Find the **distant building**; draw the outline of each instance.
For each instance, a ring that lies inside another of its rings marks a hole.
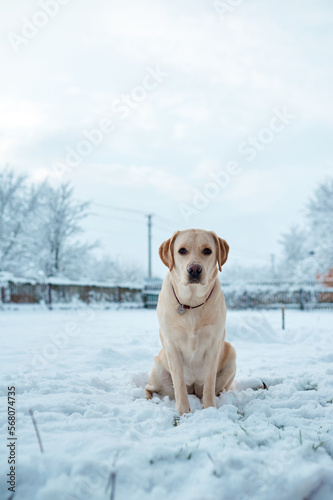
[[[317,281],[318,281],[324,286],[328,287],[333,288],[333,268],[330,268],[327,273],[317,275]]]

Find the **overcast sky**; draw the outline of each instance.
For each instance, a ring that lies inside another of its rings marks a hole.
[[[145,213],[153,213],[153,271],[162,276],[165,269],[157,257],[158,245],[176,230],[191,227],[213,229],[230,243],[230,263],[253,265],[268,264],[271,252],[280,255],[279,234],[302,220],[304,205],[318,183],[332,173],[332,141],[333,101],[332,97],[333,5],[330,0],[265,2],[261,1],[220,1],[220,8],[212,1],[186,0],[182,2],[154,0],[147,1],[21,0],[1,3],[0,151],[2,164],[30,174],[34,180],[72,181],[78,199],[93,201],[93,214],[85,223],[88,240],[100,240],[100,253],[119,255],[146,268],[147,236]],[[106,206],[130,209],[139,213],[116,211]]]

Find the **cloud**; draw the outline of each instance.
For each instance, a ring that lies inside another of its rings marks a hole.
[[[143,189],[150,191],[156,196],[162,195],[167,197],[170,201],[175,202],[184,198],[190,189],[185,177],[172,174],[167,167],[153,167],[142,165],[106,164],[94,164],[92,168],[94,172],[94,178],[95,182],[107,186],[109,191],[115,192],[114,190],[118,188],[126,188],[137,189],[138,193]],[[85,166],[79,174],[81,178],[85,178],[88,183],[91,173],[91,169]],[[46,171],[41,170],[41,175]],[[63,180],[68,180],[66,175]]]
[[[16,55],[4,35],[0,49],[2,77],[0,84],[0,150],[3,164],[8,163],[32,173],[35,179],[53,178],[52,163],[64,159],[67,146],[74,147],[82,138],[82,130],[95,127],[104,116],[115,118],[111,104],[141,82],[149,65],[160,65],[170,76],[123,121],[118,121],[115,131],[72,173],[64,178],[77,186],[79,196],[102,198],[106,204],[111,195],[115,204],[150,207],[158,212],[164,210],[178,223],[177,202],[191,199],[192,188],[199,188],[209,177],[209,172],[218,170],[230,160],[239,159],[237,150],[239,143],[268,125],[273,108],[286,106],[298,119],[250,164],[242,163],[243,171],[199,217],[197,223],[220,227],[221,216],[232,221],[230,229],[239,245],[243,244],[238,217],[246,217],[246,228],[256,224],[258,216],[266,217],[267,225],[280,216],[281,224],[288,224],[288,206],[293,215],[323,175],[330,172],[330,133],[333,115],[332,76],[333,33],[329,26],[333,8],[330,2],[320,2],[314,10],[311,0],[299,2],[243,2],[222,20],[218,17],[210,1],[187,0],[183,2],[155,0],[112,2],[105,0],[93,3],[83,0],[70,3]],[[17,0],[14,7],[9,3],[2,7],[3,30],[19,31],[23,16],[31,16],[37,7],[36,1]],[[263,245],[269,246],[269,241],[257,234]],[[279,206],[279,197],[284,196],[284,204]]]
[[[47,115],[42,110],[38,103],[28,100],[10,99],[2,97],[0,100],[0,128],[3,133],[15,131],[20,133],[24,131],[33,134],[35,130],[39,130],[47,124]]]

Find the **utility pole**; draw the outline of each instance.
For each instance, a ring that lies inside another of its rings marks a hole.
[[[275,278],[275,254],[271,254],[270,256],[271,260],[271,273],[273,278]]]
[[[148,279],[151,279],[152,277],[152,254],[151,250],[152,234],[151,229],[152,231],[152,218],[154,214],[150,214],[146,215],[146,216],[148,220]]]

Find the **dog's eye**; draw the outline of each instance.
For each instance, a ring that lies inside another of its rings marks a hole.
[[[203,251],[204,254],[207,255],[211,254],[212,253],[211,249],[207,248],[206,247]]]
[[[187,252],[186,248],[181,248],[180,250],[179,248],[179,253],[182,255],[186,255],[187,253]]]

